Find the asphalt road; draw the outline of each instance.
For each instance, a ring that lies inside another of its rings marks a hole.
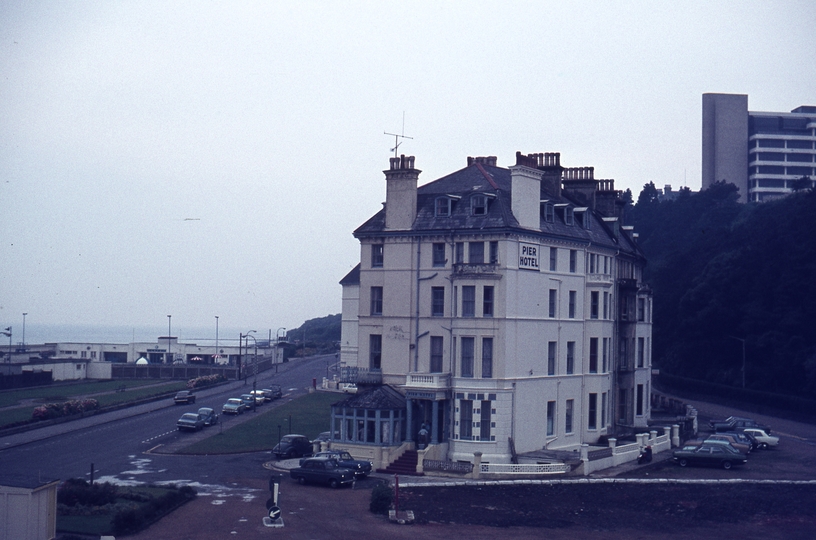
[[[255,378],[251,377],[246,381],[237,381],[211,389],[196,391],[197,402],[190,405],[175,405],[170,399],[6,437],[0,438],[0,468],[3,473],[34,475],[41,479],[90,478],[93,464],[95,481],[108,481],[121,485],[140,483],[174,483],[191,485],[201,493],[252,498],[257,490],[235,485],[234,478],[263,475],[262,464],[270,459],[269,453],[222,456],[179,456],[148,452],[153,449],[206,436],[208,431],[224,429],[254,414],[250,411],[238,417],[219,417],[224,422],[198,433],[178,432],[176,422],[183,412],[195,411],[200,407],[211,407],[219,411],[226,400],[251,390]],[[263,405],[259,411],[278,406],[307,392],[314,379],[325,375],[327,362],[334,363],[334,355],[292,361],[283,365],[278,374],[273,370],[258,374],[256,386],[259,390],[273,383],[281,385],[284,395],[282,399]],[[274,440],[278,433],[268,435]]]

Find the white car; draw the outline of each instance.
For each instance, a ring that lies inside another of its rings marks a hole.
[[[758,447],[762,449],[778,446],[780,437],[768,435],[764,430],[757,428],[744,428],[743,432],[752,436],[756,439]]]

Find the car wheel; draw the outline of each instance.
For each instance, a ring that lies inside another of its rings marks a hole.
[[[333,478],[329,480],[329,485],[330,487],[335,489],[339,487],[339,482],[337,481],[338,480]]]
[[[297,479],[298,483],[302,485],[304,485],[306,484],[306,480],[305,477],[301,476],[300,475]]]
[[[723,469],[728,470],[730,470],[732,467],[732,463],[729,461],[724,461],[722,464]]]
[[[685,467],[688,466],[688,460],[686,459],[680,459],[679,462],[678,462],[681,467]]]
[[[767,443],[761,443],[759,446],[759,448],[764,450],[769,448]]]

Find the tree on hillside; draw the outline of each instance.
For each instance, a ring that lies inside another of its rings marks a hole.
[[[742,380],[742,340],[745,340],[746,382],[749,388],[804,396],[816,389],[816,334],[810,330],[816,311],[816,194],[809,190],[775,201],[759,204],[739,204],[736,186],[720,182],[703,191],[656,204],[637,204],[630,214],[640,236],[639,243],[649,261],[644,278],[654,291],[653,359],[656,365],[668,373],[739,386]]]

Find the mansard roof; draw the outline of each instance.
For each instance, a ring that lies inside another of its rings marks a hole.
[[[417,188],[417,214],[410,231],[385,231],[385,207],[378,212],[353,232],[356,238],[389,235],[421,234],[426,235],[465,235],[471,231],[481,234],[492,233],[530,233],[529,229],[522,229],[512,211],[511,204],[512,185],[510,169],[474,161],[466,167]],[[540,233],[544,236],[588,243],[639,253],[639,249],[629,234],[621,231],[617,235],[612,226],[604,221],[601,215],[576,202],[563,190],[561,195],[556,196],[542,192],[541,200],[557,208],[552,221],[547,221],[542,210],[540,222]],[[475,194],[487,197],[487,213],[475,216],[471,211],[472,198]],[[435,212],[436,200],[441,197],[451,200],[450,216],[437,216]],[[574,224],[570,225],[565,222],[564,207],[577,212]],[[589,226],[585,228],[577,215],[583,212],[589,212]]]

